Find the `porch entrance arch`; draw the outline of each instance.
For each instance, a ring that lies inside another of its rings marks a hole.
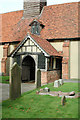
[[[35,63],[34,59],[30,56],[25,56],[27,57],[23,58],[22,65],[22,82],[32,82],[30,81],[35,82]]]

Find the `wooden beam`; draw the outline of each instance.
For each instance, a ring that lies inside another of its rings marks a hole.
[[[25,45],[22,47],[35,47],[35,45]]]
[[[52,56],[51,59],[51,69],[53,69],[52,63],[53,61],[52,60]]]
[[[30,55],[28,54],[33,55],[35,55],[44,54],[40,52],[19,52],[15,55]]]

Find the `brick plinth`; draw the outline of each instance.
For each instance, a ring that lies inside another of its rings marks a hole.
[[[41,84],[44,84],[48,82],[47,79],[47,71],[41,71]]]
[[[60,70],[55,70],[53,71],[44,71],[46,72],[42,71],[41,74],[41,83],[43,84],[53,82],[56,80],[60,79]]]
[[[69,71],[69,67],[68,69],[69,65],[69,46],[70,42],[69,41],[65,41],[63,45],[63,53],[62,66],[62,79],[69,79],[69,75],[68,77]]]
[[[52,71],[47,71],[47,77],[48,83],[53,82],[56,80],[60,79],[60,70],[56,70]]]

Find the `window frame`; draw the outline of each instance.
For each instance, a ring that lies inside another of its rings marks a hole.
[[[40,35],[40,24],[39,23],[35,21],[32,25],[31,28],[31,33],[34,34]]]

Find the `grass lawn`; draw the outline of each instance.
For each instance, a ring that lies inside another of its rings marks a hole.
[[[46,96],[36,95],[36,91],[37,89],[30,91],[26,93],[22,94],[22,96],[13,101],[9,100],[3,101],[2,106],[2,114],[3,118],[78,118],[78,101],[77,97],[76,99],[72,99],[68,98],[66,100],[66,104],[65,106],[61,106],[61,98],[59,97],[54,97],[47,95]],[[54,88],[52,83],[49,84],[42,87],[42,88],[47,86],[48,87],[49,87],[51,91],[61,91],[66,92],[75,91],[77,93],[79,91],[78,88],[78,83],[64,83],[64,85],[58,88]]]
[[[0,83],[10,84],[9,83],[9,76],[0,76]]]

